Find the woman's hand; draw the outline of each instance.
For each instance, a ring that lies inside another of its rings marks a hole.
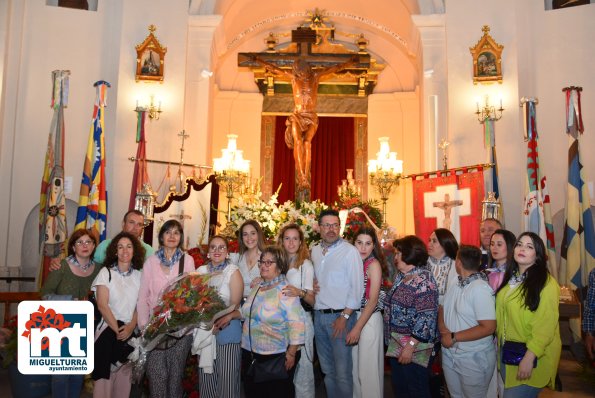
[[[215,335],[218,331],[223,329],[228,326],[233,318],[232,315],[233,311],[232,313],[227,314],[219,318],[214,322],[213,332]]]
[[[518,380],[526,380],[530,378],[532,374],[533,367],[534,361],[536,357],[535,354],[528,350],[519,364],[518,368],[517,377]]]
[[[282,291],[285,296],[292,297],[301,297],[302,293],[302,290],[295,287],[291,285],[289,285],[284,288],[283,289]]]
[[[414,347],[409,344],[406,344],[404,348],[401,351],[401,353],[398,359],[398,362],[403,365],[411,363],[412,358],[414,349]]]
[[[347,334],[346,339],[346,344],[349,345],[354,345],[358,343],[361,334],[361,330],[360,330],[355,327],[351,329],[351,331]]]
[[[118,328],[117,339],[122,341],[128,339],[132,334],[136,325],[132,322],[129,323],[124,325]]]
[[[295,354],[293,354],[288,351],[287,350],[286,355],[285,366],[287,371],[288,371],[295,366]]]

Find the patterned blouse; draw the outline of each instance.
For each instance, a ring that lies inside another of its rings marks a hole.
[[[241,309],[242,317],[244,319],[241,344],[242,348],[259,354],[268,355],[286,352],[288,345],[303,345],[305,340],[305,333],[304,312],[298,298],[285,296],[281,290],[288,285],[286,280],[268,289],[255,287]]]
[[[422,342],[432,342],[437,339],[438,291],[436,283],[430,271],[424,268],[416,267],[405,274],[398,272],[392,288],[386,295],[384,303],[384,333],[385,343],[389,344],[391,332],[409,335]]]

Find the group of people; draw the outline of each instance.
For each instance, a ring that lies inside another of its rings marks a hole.
[[[230,253],[226,236],[214,235],[208,241],[208,263],[195,270],[212,276],[209,281],[232,311],[216,320],[213,327],[215,349],[212,361],[199,368],[199,393],[201,397],[239,397],[242,384],[247,397],[315,397],[313,364],[317,355],[328,397],[383,397],[385,355],[390,362],[392,387],[396,397],[431,397],[429,367],[440,358],[451,397],[495,396],[499,379],[503,397],[536,397],[541,389],[554,384],[561,347],[558,323],[559,286],[547,270],[545,245],[537,235],[526,231],[517,238],[493,219],[484,220],[481,227],[481,248],[458,244],[451,231],[441,228],[434,230],[427,244],[413,234],[393,241],[395,279],[387,282],[389,265],[374,228],[362,228],[351,243],[341,238],[338,212],[330,209],[322,211],[318,219],[321,241],[309,250],[301,227],[293,223],[281,229],[276,245],[266,246],[261,226],[255,220],[248,220],[238,229],[239,253]],[[131,389],[130,364],[126,364],[130,339],[147,324],[163,288],[182,273],[195,271],[193,258],[183,251],[184,230],[176,219],[165,222],[158,233],[159,247],[156,251],[139,240],[142,230],[143,214],[133,210],[125,214],[122,233],[99,246],[91,231],[74,231],[68,243],[69,256],[51,272],[42,290],[43,296],[66,295],[83,300],[92,289],[102,318],[96,328],[96,356],[94,397],[128,397]],[[151,397],[181,397],[184,366],[193,343],[191,334],[178,339],[169,339],[148,354],[146,371]],[[53,382],[53,396],[79,396],[82,382],[81,376],[55,376]],[[282,362],[286,376],[262,378],[247,370],[256,362]],[[515,362],[510,360],[509,345],[519,348]]]

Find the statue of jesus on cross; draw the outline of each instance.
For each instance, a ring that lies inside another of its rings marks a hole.
[[[293,150],[297,173],[297,183],[300,190],[310,189],[311,144],[319,123],[316,108],[318,93],[318,86],[322,76],[337,72],[359,62],[359,57],[355,54],[351,59],[345,62],[321,69],[313,69],[305,59],[299,58],[294,61],[291,72],[280,68],[274,64],[263,60],[256,56],[252,59],[273,73],[290,77],[292,86],[294,103],[294,111],[288,118],[286,122],[285,141],[288,147]]]

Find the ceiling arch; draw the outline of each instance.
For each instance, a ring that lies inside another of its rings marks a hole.
[[[343,0],[324,3],[323,13],[327,15],[329,22],[335,26],[337,40],[355,48],[353,36],[363,33],[369,41],[368,49],[370,53],[385,62],[387,67],[380,75],[375,92],[388,92],[411,91],[417,87],[423,78],[420,40],[418,31],[410,16],[421,12],[432,13],[438,9],[443,0],[377,0],[373,7],[363,8],[360,0]],[[237,52],[259,52],[266,48],[264,41],[270,32],[281,35],[280,43],[290,40],[289,31],[305,23],[309,12],[314,11],[321,2],[311,0],[264,3],[260,0],[190,0],[190,13],[209,15],[222,15],[221,23],[215,31],[212,53],[212,67],[218,87],[223,90],[246,92],[256,92],[257,88],[254,83],[252,74],[237,67]]]

